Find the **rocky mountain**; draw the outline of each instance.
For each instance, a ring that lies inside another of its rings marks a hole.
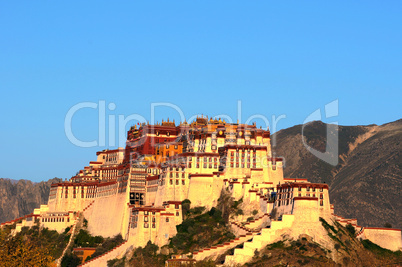
[[[47,204],[51,184],[54,183],[61,182],[63,179],[55,178],[43,182],[36,183],[26,180],[15,180],[0,178],[0,222],[8,221],[32,213],[35,208],[39,208],[41,204]]]
[[[401,193],[402,187],[402,119],[379,126],[375,125],[361,126],[339,126],[337,130],[335,126],[318,121],[310,123],[304,127],[304,131],[302,136],[302,124],[278,132],[272,135],[273,145],[273,150],[276,156],[282,156],[285,160],[285,166],[284,171],[285,177],[306,178],[313,182],[327,183],[330,187],[331,203],[335,204],[335,213],[348,218],[357,218],[360,225],[367,226],[382,226],[386,223],[390,223],[394,228],[402,228],[402,197]],[[339,150],[338,163],[334,166],[323,161],[312,154],[303,143],[303,137],[307,145],[323,153],[326,149],[327,131],[331,135],[339,137]]]

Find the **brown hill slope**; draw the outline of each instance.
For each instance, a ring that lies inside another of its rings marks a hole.
[[[324,182],[330,185],[331,202],[335,204],[335,212],[341,216],[357,218],[360,223],[366,226],[383,226],[387,221],[395,227],[402,228],[402,197],[401,193],[402,185],[402,119],[394,122],[378,126],[374,125],[364,126],[339,126],[338,132],[339,136],[339,162],[337,166],[333,166],[322,161],[310,153],[303,145],[301,133],[302,126],[298,125],[287,129],[282,130],[273,135],[273,139],[276,138],[276,145],[273,149],[276,155],[285,157],[285,167],[284,172],[286,177],[306,178],[314,182]],[[324,152],[326,144],[326,132],[327,124],[318,121],[307,125],[303,133],[309,146]],[[335,130],[329,126],[329,130]]]
[[[0,223],[7,221],[32,213],[35,208],[39,208],[41,204],[47,204],[51,184],[54,183],[61,182],[63,179],[55,178],[37,184],[27,180],[13,180],[0,178]]]

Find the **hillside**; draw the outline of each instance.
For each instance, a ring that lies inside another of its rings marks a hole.
[[[0,178],[0,222],[5,222],[32,213],[34,209],[40,207],[41,204],[47,204],[51,184],[59,182],[63,179],[56,178],[50,179],[50,180],[38,183],[34,183],[28,180],[15,180]]]
[[[402,185],[402,119],[379,126],[375,125],[361,126],[339,126],[338,132],[339,136],[339,162],[337,166],[333,166],[315,157],[304,147],[301,134],[302,126],[298,125],[278,132],[272,136],[273,141],[276,137],[276,145],[273,150],[277,156],[283,156],[285,160],[284,176],[288,177],[307,178],[312,182],[324,182],[329,184],[331,201],[335,206],[335,212],[339,215],[351,218],[357,218],[359,223],[365,226],[381,226],[388,222],[394,227],[402,228],[402,197],[401,193]],[[305,126],[304,135],[308,145],[320,151],[325,151],[326,145],[326,132],[327,124],[317,121]],[[335,130],[329,126],[330,131]]]

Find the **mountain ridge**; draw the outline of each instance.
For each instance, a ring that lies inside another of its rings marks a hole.
[[[19,180],[15,180],[7,178],[0,178],[0,222],[5,222],[31,213],[35,208],[39,208],[41,204],[47,204],[50,190],[50,184],[60,182],[63,180],[58,178],[49,179],[48,181],[43,181],[38,183],[23,179]]]
[[[331,203],[335,204],[335,213],[342,216],[357,218],[360,224],[367,226],[383,225],[389,223],[398,228],[402,228],[402,210],[400,189],[402,188],[402,119],[381,125],[338,126],[339,139],[339,149],[338,164],[333,166],[322,161],[314,156],[304,147],[301,136],[301,124],[280,131],[274,134],[277,144],[273,149],[274,153],[285,158],[284,173],[286,177],[306,178],[313,182],[326,182],[330,187]],[[331,125],[316,121],[306,126],[304,130],[304,136],[309,146],[321,151],[325,150],[327,128],[334,131]]]

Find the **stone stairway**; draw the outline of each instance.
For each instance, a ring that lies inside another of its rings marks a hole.
[[[240,244],[245,242],[251,239],[255,235],[260,233],[262,229],[268,223],[269,217],[268,213],[263,215],[256,219],[248,222],[242,223],[236,222],[234,221],[230,223],[234,233],[239,236],[238,237],[228,242],[200,250],[193,253],[193,259],[202,260],[208,258],[216,259],[216,257],[228,250],[235,247]]]
[[[244,223],[240,223],[235,221],[230,222],[232,228],[234,233],[237,235],[243,235],[247,233],[258,233],[262,230],[261,229],[269,225],[270,215],[266,213],[264,214],[258,218]]]
[[[81,221],[81,217],[83,218],[80,214],[78,211],[77,218],[75,221],[71,230],[71,235],[69,239],[69,241],[67,245],[63,251],[61,256],[56,261],[56,266],[59,267],[61,266],[61,261],[66,253],[68,249],[72,244],[73,241],[76,234],[77,226]]]
[[[244,243],[243,248],[235,248],[233,255],[227,255],[225,258],[224,266],[234,266],[239,264],[243,264],[251,260],[256,250],[259,251],[267,245],[282,240],[282,234],[286,233],[287,230],[291,225],[294,219],[293,215],[282,215],[285,217],[283,221],[271,221],[271,226],[268,228],[263,228],[260,234],[253,236],[252,240],[248,241]]]
[[[202,249],[198,251],[193,252],[193,259],[199,261],[203,260],[207,258],[210,258],[214,260],[221,254],[232,248],[236,247],[238,245],[243,243],[252,238],[254,234],[252,233],[246,233],[248,234],[241,235],[238,237],[223,244],[216,245],[209,248]]]
[[[95,201],[93,201],[83,209],[83,213],[84,212],[88,209],[93,205]]]
[[[107,261],[117,258],[122,255],[126,253],[127,249],[128,249],[132,246],[126,241],[124,241],[124,242],[117,246],[111,250],[88,261],[78,266],[95,267],[106,267],[107,265]]]

